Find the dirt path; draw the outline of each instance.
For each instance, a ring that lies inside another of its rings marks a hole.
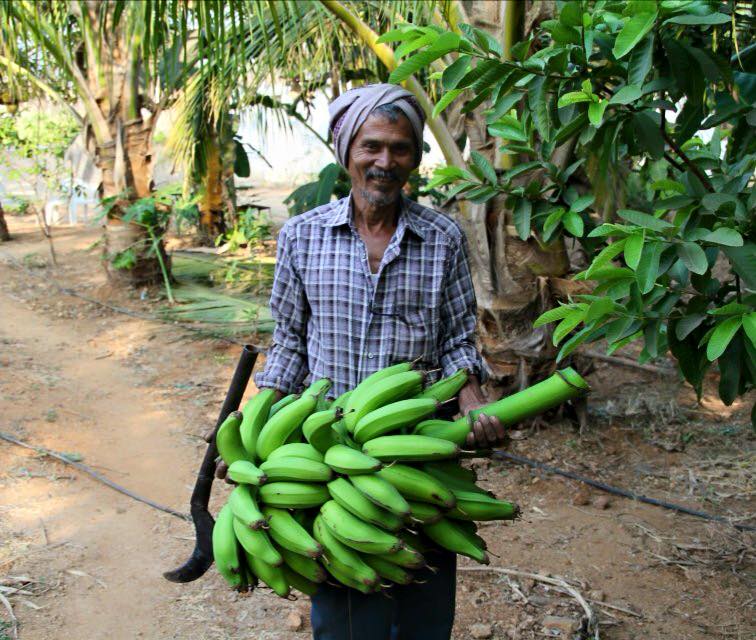
[[[118,303],[139,307],[141,291],[128,294],[108,291],[90,246],[97,230],[77,228],[57,232],[60,266],[37,268],[42,278],[30,278],[2,261],[3,254],[31,265],[43,265],[46,250],[32,226],[12,221],[18,240],[0,247],[0,429],[32,443],[75,454],[116,481],[163,504],[185,511],[203,445],[198,436],[214,421],[238,353],[235,348],[211,341],[187,341],[172,327],[119,316],[56,293],[48,278]],[[0,585],[23,586],[27,594],[10,594],[22,640],[177,639],[225,639],[294,640],[308,637],[306,601],[286,602],[260,590],[246,597],[228,591],[213,570],[195,584],[175,585],[164,581],[161,572],[182,562],[192,547],[192,526],[124,497],[61,464],[0,442]],[[752,539],[725,528],[623,500],[601,501],[603,496],[511,466],[475,460],[485,486],[522,504],[525,517],[515,525],[492,525],[482,529],[499,566],[569,577],[594,603],[603,623],[602,639],[753,637],[753,602],[745,576],[752,568]],[[752,484],[743,496],[712,503],[682,490],[692,473],[703,484],[704,458],[712,454],[734,463],[729,482],[743,475],[736,464],[754,443],[744,424],[745,405],[725,410],[709,397],[702,408],[711,411],[713,421],[686,427],[704,446],[669,452],[649,444],[650,436],[641,428],[628,429],[610,421],[582,441],[564,424],[536,433],[520,432],[512,450],[667,499],[685,499],[690,506],[731,513],[753,513]],[[580,611],[570,597],[529,580],[461,571],[455,639],[569,637],[549,630],[568,627]],[[728,439],[715,452],[701,434],[727,427]],[[654,376],[630,383],[646,399]],[[615,370],[600,370],[592,381],[599,386],[617,375]],[[633,615],[599,605],[601,601],[637,612]],[[8,624],[0,624],[0,640],[11,637]],[[216,508],[227,489],[220,487],[212,498]]]

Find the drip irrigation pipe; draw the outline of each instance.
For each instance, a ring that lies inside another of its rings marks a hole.
[[[628,490],[606,484],[587,477],[524,457],[499,450],[495,450],[489,455],[496,459],[506,460],[518,464],[528,466],[584,483],[611,494],[623,497],[708,520],[728,524],[741,531],[756,531],[756,526],[734,523],[723,517],[696,510],[680,505],[644,496]]]

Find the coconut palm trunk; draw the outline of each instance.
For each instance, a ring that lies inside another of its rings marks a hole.
[[[4,212],[1,202],[0,204],[0,242],[9,241],[12,239],[10,234],[8,230],[7,224],[4,216]]]

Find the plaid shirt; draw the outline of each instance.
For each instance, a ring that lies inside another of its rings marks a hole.
[[[312,380],[327,377],[333,381],[331,395],[336,396],[352,388],[368,375],[388,365],[421,357],[424,368],[441,368],[444,376],[464,367],[482,378],[485,373],[475,345],[476,301],[468,263],[466,237],[456,222],[447,216],[402,197],[397,228],[383,255],[376,282],[371,276],[366,248],[352,221],[350,197],[335,201],[288,220],[279,233],[275,275],[270,304],[276,326],[263,370],[255,375],[256,386],[277,388],[287,394],[298,390],[309,373]]]

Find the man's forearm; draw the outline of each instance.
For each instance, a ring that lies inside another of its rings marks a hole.
[[[460,411],[464,414],[467,412],[467,407],[477,407],[488,401],[484,394],[477,376],[470,375],[466,384],[460,391],[459,398]]]

